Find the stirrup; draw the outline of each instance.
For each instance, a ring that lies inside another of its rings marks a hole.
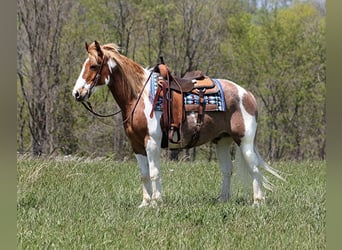
[[[175,126],[171,126],[169,131],[169,135],[168,136],[169,142],[176,144],[179,144],[181,140],[180,135],[179,128]],[[176,131],[177,139],[175,142],[174,139],[174,135],[176,134],[174,134]]]

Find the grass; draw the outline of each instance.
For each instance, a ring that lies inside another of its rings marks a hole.
[[[138,167],[135,162],[115,162],[108,159],[89,161],[73,160],[69,161],[47,160],[25,158],[18,160],[17,231],[18,249],[322,249],[326,248],[325,224],[326,210],[326,162],[279,162],[271,165],[286,174],[287,183],[274,180],[276,186],[273,192],[268,192],[266,205],[252,208],[252,190],[245,190],[233,174],[232,199],[229,203],[215,203],[214,198],[219,194],[221,182],[220,171],[215,162],[179,163],[163,163],[162,172],[164,195],[164,203],[162,207],[156,208],[138,209],[142,196]]]

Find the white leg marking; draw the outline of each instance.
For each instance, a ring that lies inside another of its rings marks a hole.
[[[148,164],[147,157],[143,155],[135,155],[139,165],[142,183],[143,189],[143,200],[139,207],[145,207],[149,205],[151,198],[152,191],[151,188],[151,182],[150,177]]]
[[[160,203],[162,200],[162,188],[161,184],[160,163],[160,148],[153,139],[149,139],[147,143],[146,149],[149,167],[150,176],[152,189],[152,205],[158,205],[154,202]]]
[[[222,188],[221,193],[219,197],[219,201],[223,202],[229,200],[231,195],[230,188],[230,183],[232,168],[232,164],[230,152],[230,148],[232,143],[232,139],[227,137],[228,138],[223,138],[219,140],[216,146],[216,152],[218,161],[221,168],[222,178]]]
[[[258,164],[259,166],[258,158],[254,150],[254,146],[253,143],[244,143],[242,140],[241,147],[240,145],[242,152],[243,156],[249,168],[248,169],[253,181],[253,194],[254,204],[258,204],[260,201],[264,201],[265,197],[262,190],[262,181],[263,177],[261,172],[259,171]]]
[[[160,163],[160,154],[161,150],[160,145],[161,143],[162,133],[160,125],[160,119],[163,112],[154,112],[153,118],[150,118],[150,113],[152,108],[152,104],[148,95],[144,94],[143,98],[145,106],[144,113],[147,120],[148,131],[149,135],[149,139],[147,140],[146,149],[150,177],[151,181],[152,195],[152,206],[157,205],[156,203],[162,202],[162,188],[161,184]],[[145,89],[149,89],[149,85],[147,85]]]

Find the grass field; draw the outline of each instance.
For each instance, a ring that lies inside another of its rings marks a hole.
[[[135,162],[115,162],[109,159],[89,161],[81,160],[60,161],[18,158],[17,231],[18,249],[311,249],[326,249],[326,207],[326,162],[280,162],[271,164],[275,168],[286,173],[286,183],[274,179],[276,186],[273,192],[267,192],[267,203],[259,207],[252,207],[252,193],[250,189],[246,191],[233,173],[232,200],[228,203],[216,203],[214,199],[219,194],[221,182],[220,171],[215,162],[177,163],[164,162],[162,168],[162,176],[164,192],[164,202],[163,207],[138,209],[142,196],[138,167]]]

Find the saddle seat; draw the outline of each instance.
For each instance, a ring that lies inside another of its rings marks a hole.
[[[178,77],[173,75],[171,77],[170,85],[170,89],[183,93],[188,93],[199,94],[199,89],[205,89],[205,94],[207,95],[211,94],[216,93],[220,90],[219,89],[215,83],[214,81],[205,75],[202,71],[196,70],[197,71],[188,72],[185,74],[183,78]]]

